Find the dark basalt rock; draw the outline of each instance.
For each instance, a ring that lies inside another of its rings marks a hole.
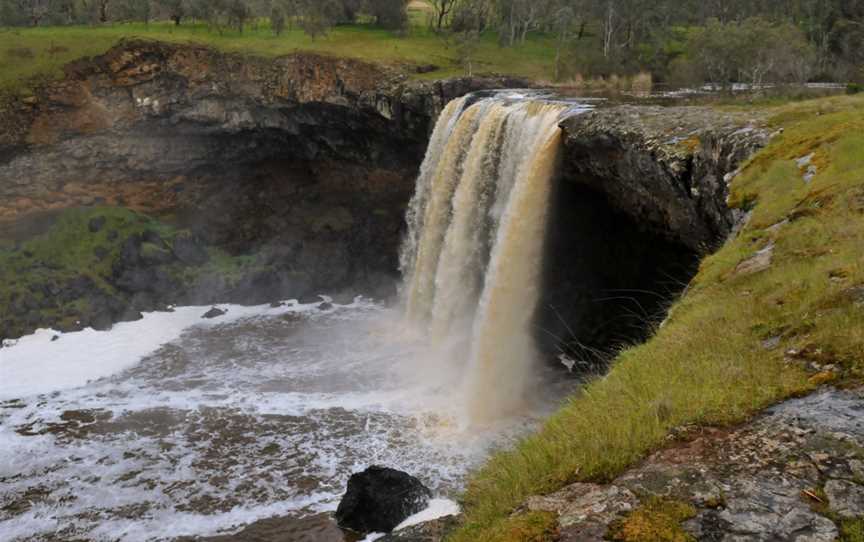
[[[567,181],[589,187],[605,195],[615,209],[638,221],[642,227],[693,250],[702,251],[713,249],[729,235],[735,222],[735,214],[727,207],[728,183],[744,160],[768,143],[770,136],[767,124],[757,111],[739,114],[723,112],[707,107],[671,107],[623,105],[598,109],[584,114],[571,116],[563,121],[565,152],[564,174]]]
[[[184,264],[192,266],[199,266],[208,262],[210,258],[205,246],[201,239],[190,234],[181,234],[174,239],[173,252],[177,259]]]
[[[406,473],[385,467],[373,466],[362,472],[352,475],[348,483],[347,491],[337,509],[335,517],[341,527],[361,533],[382,532],[389,532],[410,516],[423,510],[427,505],[432,495],[430,490],[417,479]]]
[[[208,311],[204,314],[202,316],[203,319],[214,319],[225,315],[228,312],[215,307],[213,307]]]

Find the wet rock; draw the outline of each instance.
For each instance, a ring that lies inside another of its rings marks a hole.
[[[362,472],[353,474],[349,480],[347,490],[338,507],[335,517],[340,526],[360,533],[381,532],[390,532],[400,523],[410,516],[424,509],[431,498],[431,491],[417,479],[406,473],[385,467],[373,466]]]
[[[408,527],[391,533],[382,538],[380,542],[443,542],[447,537],[458,525],[458,516],[447,516],[431,521]]]
[[[213,319],[226,315],[227,311],[214,307],[208,311],[204,314],[202,316],[203,319]]]
[[[339,292],[333,296],[332,302],[339,305],[349,305],[353,303],[358,296],[357,294],[352,291],[348,291],[344,292]]]
[[[202,241],[198,238],[190,234],[181,234],[174,240],[173,253],[179,261],[187,265],[198,266],[205,264],[210,260],[209,255]]]
[[[826,484],[824,489],[832,511],[844,518],[850,519],[864,515],[864,486],[855,482],[844,480],[830,480]]]
[[[106,217],[102,216],[98,216],[90,219],[88,223],[88,230],[92,233],[97,233],[101,231],[104,227],[107,221]]]
[[[607,196],[615,208],[635,219],[644,227],[693,249],[715,246],[729,234],[735,223],[734,214],[725,203],[728,190],[727,179],[731,179],[745,159],[768,143],[769,135],[760,113],[732,114],[705,107],[663,107],[623,105],[615,107],[602,107],[585,114],[572,116],[561,122],[565,137],[564,174],[567,181],[592,187]]]
[[[172,263],[175,257],[172,252],[160,244],[148,241],[141,243],[139,250],[140,252],[140,260],[144,266],[145,265],[155,266]]]
[[[117,322],[132,322],[137,321],[143,319],[143,314],[138,310],[136,310],[130,306],[124,308],[117,318]]]
[[[636,496],[626,488],[612,485],[604,486],[593,484],[577,483],[569,486],[558,492],[547,496],[530,498],[526,506],[529,511],[556,512],[559,516],[559,526],[569,539],[588,538],[596,536],[601,540],[608,525],[622,514],[632,511],[638,503]]]
[[[319,304],[317,308],[321,311],[328,311],[334,308],[333,304],[329,302],[324,302],[320,304]]]
[[[289,517],[270,518],[254,522],[236,534],[207,537],[182,537],[176,542],[342,542],[346,540],[345,535],[333,521],[328,514],[320,514],[303,518]]]
[[[94,316],[90,322],[90,327],[98,331],[106,331],[110,330],[113,326],[114,320],[110,314],[106,312],[99,312]]]
[[[731,489],[723,509],[717,515],[725,527],[724,531],[739,540],[804,540],[816,542],[833,542],[839,534],[836,526],[828,519],[814,512],[809,505],[801,496],[801,489],[785,480],[771,479],[758,477],[750,480],[740,480]]]

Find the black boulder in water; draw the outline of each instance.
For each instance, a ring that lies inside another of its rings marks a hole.
[[[204,314],[202,316],[203,319],[212,319],[220,317],[228,313],[227,312],[216,307],[213,307]]]
[[[380,466],[371,466],[362,472],[353,474],[349,479],[346,493],[339,504],[335,517],[340,526],[360,533],[381,532],[390,532],[408,517],[425,509],[431,497],[431,491],[416,478],[404,472]]]

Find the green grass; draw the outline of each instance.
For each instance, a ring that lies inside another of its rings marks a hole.
[[[838,542],[864,542],[864,518],[856,518],[858,519],[844,520],[841,523],[841,535]]]
[[[504,540],[500,533],[510,514],[530,495],[548,493],[574,481],[608,481],[664,443],[673,427],[691,424],[724,425],[741,422],[773,402],[814,389],[825,377],[805,371],[806,362],[832,363],[844,368],[846,380],[860,380],[864,372],[864,311],[855,292],[864,287],[864,97],[842,97],[791,104],[774,109],[771,122],[785,130],[748,163],[732,187],[732,201],[753,207],[752,219],[741,234],[705,260],[685,296],[672,307],[669,318],[648,343],[622,351],[607,375],[592,382],[555,414],[538,433],[523,440],[515,449],[497,454],[470,480],[464,499],[465,520],[451,539],[457,542]],[[747,276],[735,272],[738,265],[771,243],[775,245],[771,268]],[[808,186],[794,160],[814,151],[821,171]],[[767,351],[762,341],[779,336],[780,346]]]
[[[465,74],[457,60],[457,52],[453,44],[427,28],[421,21],[422,14],[411,17],[414,24],[406,36],[372,26],[359,24],[337,26],[326,36],[313,40],[296,27],[280,36],[274,36],[266,22],[246,29],[242,34],[232,31],[221,33],[211,31],[202,23],[190,23],[177,27],[167,21],[148,24],[121,24],[91,27],[48,27],[13,29],[0,29],[0,90],[26,93],[33,78],[60,77],[62,65],[78,58],[102,54],[123,38],[144,38],[172,42],[193,42],[212,46],[222,51],[247,53],[265,57],[274,57],[301,51],[308,51],[393,65],[435,65],[440,69],[417,77],[434,79]],[[554,56],[550,38],[533,35],[523,46],[512,48],[499,48],[495,32],[488,32],[482,36],[474,62],[474,73],[503,73],[535,79],[551,79]],[[32,58],[21,57],[18,53],[21,49],[32,51]]]
[[[0,237],[0,306],[10,308],[0,315],[0,331],[16,337],[32,330],[31,316],[38,325],[51,325],[68,328],[89,313],[90,303],[87,296],[58,303],[56,298],[71,281],[85,277],[107,296],[123,297],[112,284],[113,265],[118,259],[124,244],[131,236],[149,231],[157,233],[166,244],[168,249],[149,243],[142,244],[142,253],[168,254],[176,238],[190,233],[145,215],[120,207],[99,206],[64,210],[39,231],[33,231],[19,243]],[[264,270],[254,256],[232,256],[211,246],[208,262],[200,266],[186,266],[177,262],[165,264],[161,267],[182,284],[195,285],[202,277],[213,276],[221,278],[228,286],[235,285],[248,273]],[[91,232],[89,228],[90,219],[103,217],[106,223],[98,232]],[[25,305],[27,314],[25,318],[11,308]]]

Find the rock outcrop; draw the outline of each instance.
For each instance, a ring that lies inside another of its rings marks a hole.
[[[740,217],[726,205],[729,179],[750,155],[766,144],[770,135],[760,114],[725,113],[708,107],[666,107],[635,105],[599,106],[590,112],[569,116],[561,124],[564,134],[563,181],[553,202],[545,281],[539,318],[540,340],[550,352],[566,353],[565,364],[594,363],[615,347],[644,340],[651,331],[651,323],[661,322],[670,302],[692,279],[702,258],[725,240]]]
[[[770,135],[759,113],[728,113],[705,107],[668,107],[623,105],[609,108],[599,108],[586,114],[568,117],[562,124],[565,134],[565,176],[572,182],[589,187],[605,195],[614,208],[636,220],[642,228],[650,230],[664,238],[696,251],[712,250],[731,232],[736,217],[726,205],[729,178],[743,162],[768,142]]]
[[[688,511],[680,525],[669,526],[696,540],[798,540],[834,542],[840,533],[835,521],[862,517],[864,513],[864,426],[859,419],[864,397],[860,391],[826,390],[805,398],[790,400],[771,409],[752,423],[733,430],[701,428],[699,435],[679,432],[679,441],[656,453],[609,484],[575,484],[551,495],[532,497],[524,506],[528,510],[558,513],[561,541],[601,541],[641,509],[639,520],[643,526],[653,521],[669,521],[646,513],[646,503],[662,501],[676,503]]]

